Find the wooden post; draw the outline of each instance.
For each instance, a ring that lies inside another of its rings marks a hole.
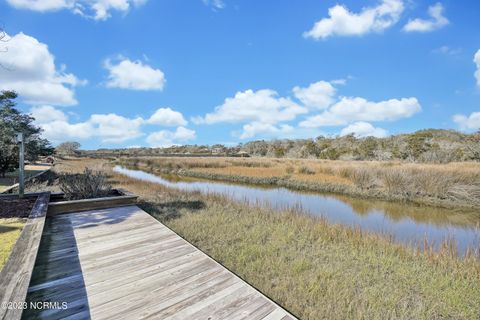
[[[17,136],[17,140],[19,144],[19,198],[23,198],[24,194],[24,190],[25,186],[24,181],[25,176],[24,171],[24,138],[23,133],[18,133]]]

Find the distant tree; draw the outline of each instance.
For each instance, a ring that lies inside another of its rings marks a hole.
[[[428,151],[432,148],[432,143],[431,145],[430,140],[433,136],[430,130],[422,130],[414,133],[408,136],[407,141],[409,155],[415,160],[418,160],[422,154]]]
[[[36,161],[39,156],[45,156],[53,153],[53,149],[48,140],[40,138],[41,128],[34,125],[34,118],[29,115],[22,113],[16,109],[14,100],[18,97],[14,91],[2,91],[0,94],[0,174],[3,178],[6,172],[14,171],[17,166],[18,160],[18,146],[14,141],[16,133],[22,132],[24,136],[25,146],[25,159],[31,161]]]
[[[362,160],[363,159],[367,159],[369,160],[374,158],[375,156],[375,151],[379,149],[377,139],[373,137],[369,137],[362,139],[358,147],[358,152]]]
[[[77,142],[73,141],[69,141],[59,144],[55,149],[56,153],[63,155],[71,155],[76,153],[76,151],[78,151],[81,146],[81,144]]]

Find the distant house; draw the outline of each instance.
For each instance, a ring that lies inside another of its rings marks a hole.
[[[249,153],[245,151],[240,151],[234,155],[237,157],[250,157]]]
[[[212,154],[219,154],[224,153],[224,148],[222,147],[214,147],[216,148],[212,148]]]

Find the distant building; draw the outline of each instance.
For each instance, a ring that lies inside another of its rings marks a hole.
[[[214,147],[216,148],[212,148],[212,154],[219,154],[224,153],[224,148],[220,147]]]
[[[250,157],[249,153],[245,151],[240,151],[234,155],[237,157]]]

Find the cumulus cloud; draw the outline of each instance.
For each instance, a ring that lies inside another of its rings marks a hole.
[[[156,110],[156,112],[146,121],[150,124],[153,124],[165,126],[183,126],[187,125],[187,122],[183,116],[180,112],[175,111],[168,107],[164,108],[160,108]]]
[[[241,92],[237,92],[234,97],[226,98],[223,104],[216,107],[214,112],[206,114],[204,117],[197,117],[192,120],[197,124],[206,123],[204,124],[224,123],[248,123],[243,127],[244,132],[239,135],[242,138],[252,137],[257,134],[279,132],[287,127],[283,126],[279,128],[275,126],[277,123],[294,120],[300,114],[308,113],[308,109],[295,103],[290,98],[279,97],[277,92],[269,89],[257,90],[259,91],[248,90]]]
[[[244,139],[251,138],[258,135],[265,135],[277,137],[292,133],[295,130],[292,126],[285,124],[278,126],[273,125],[268,123],[257,122],[254,122],[243,125],[243,132],[239,135],[240,139]]]
[[[160,69],[156,69],[140,61],[132,61],[126,58],[122,58],[117,64],[108,59],[105,61],[104,66],[109,72],[108,79],[105,85],[110,88],[117,88],[148,91],[149,90],[163,90],[166,81],[164,73]]]
[[[35,119],[36,124],[40,126],[43,130],[43,136],[55,143],[57,143],[68,140],[84,140],[94,138],[98,139],[103,143],[119,143],[137,138],[145,135],[142,130],[142,126],[151,124],[168,126],[184,122],[178,120],[183,119],[183,115],[169,108],[158,109],[153,116],[146,120],[141,117],[130,118],[112,113],[106,114],[92,114],[86,121],[74,123],[71,122],[67,114],[51,106],[39,106],[31,108],[30,113]],[[180,125],[171,135],[165,130],[164,136],[172,141],[183,141],[190,140],[195,138],[194,132]],[[159,122],[155,115],[159,116],[158,110],[168,110],[169,115],[175,115],[178,119],[171,118],[167,121],[163,123]],[[153,118],[153,123],[149,120]]]
[[[407,32],[428,32],[436,30],[441,28],[449,24],[449,20],[443,16],[444,8],[441,3],[436,3],[436,4],[428,8],[428,13],[430,17],[428,20],[419,18],[411,20],[404,26],[403,30]]]
[[[168,147],[179,143],[183,143],[187,142],[196,138],[196,134],[194,130],[191,130],[184,127],[178,127],[175,131],[163,130],[151,133],[146,139],[147,143],[154,147]]]
[[[199,117],[195,118],[193,122],[210,124],[224,122],[228,123],[251,122],[257,121],[258,122],[271,124],[283,121],[293,120],[299,114],[306,113],[309,111],[305,108],[300,106],[287,98],[279,97],[277,92],[269,89],[257,90],[259,91],[248,90],[241,92],[237,92],[234,97],[226,98],[223,104],[216,107],[214,112],[206,114],[203,118]]]
[[[474,57],[474,62],[476,65],[477,70],[475,71],[474,75],[476,79],[477,83],[478,84],[476,85],[480,87],[480,48],[476,53]]]
[[[337,96],[337,89],[332,85],[332,81],[317,81],[305,87],[295,86],[292,90],[299,103],[294,102],[291,98],[279,96],[276,91],[269,89],[255,91],[249,90],[238,92],[232,97],[226,98],[223,104],[216,107],[214,111],[202,117],[195,117],[191,119],[197,124],[238,123],[242,124],[241,131],[233,131],[231,135],[244,139],[252,138],[256,136],[273,137],[299,136],[298,133],[302,132],[301,136],[308,132],[315,132],[318,128],[328,126],[345,126],[343,133],[354,132],[360,135],[368,135],[383,136],[388,133],[383,129],[373,127],[369,122],[394,121],[410,117],[421,111],[421,106],[417,99],[413,97],[373,102],[361,97],[347,97]],[[296,126],[292,123],[300,116],[305,116]],[[345,81],[338,82],[334,84],[345,84]]]
[[[16,90],[26,103],[39,105],[43,104],[68,106],[77,104],[74,91],[74,87],[87,83],[78,79],[75,75],[65,72],[65,65],[58,68],[55,65],[55,58],[50,52],[47,45],[40,42],[35,38],[21,33],[19,33],[9,39],[5,46],[8,49],[0,54],[0,63],[2,66],[0,69],[0,90]]]
[[[339,102],[335,103],[332,107],[318,115],[310,117],[300,123],[301,127],[308,127],[337,126],[357,121],[393,121],[409,117],[421,111],[421,107],[417,99],[412,97],[411,98],[393,99],[377,102],[372,102],[360,97],[342,97]]]
[[[314,24],[312,29],[304,33],[304,37],[316,39],[325,39],[332,36],[358,36],[374,32],[380,32],[392,26],[397,23],[404,9],[403,0],[383,0],[376,6],[362,9],[360,13],[356,13],[350,12],[344,5],[339,5],[329,8],[328,18],[324,18]]]
[[[453,121],[459,126],[461,130],[470,131],[476,130],[480,130],[480,112],[473,112],[468,116],[460,114],[458,114],[453,117]]]
[[[42,124],[51,122],[56,121],[67,121],[68,119],[67,115],[63,112],[59,110],[58,110],[51,106],[46,105],[44,106],[39,106],[33,107],[30,111],[31,113],[34,117],[37,124]]]
[[[136,138],[144,134],[139,130],[144,120],[140,117],[132,119],[111,113],[109,114],[92,114],[88,122],[93,126],[96,135],[102,138],[102,142],[107,142],[117,143]]]
[[[18,9],[24,9],[41,12],[56,11],[66,9],[70,10],[75,13],[85,17],[97,20],[107,20],[111,15],[111,11],[126,12],[132,7],[137,7],[148,1],[146,0],[6,0],[10,5]]]
[[[99,138],[102,142],[109,143],[118,143],[136,138],[144,134],[139,130],[142,123],[142,118],[129,119],[115,114],[93,114],[86,122],[70,123],[68,116],[61,111],[49,106],[35,107],[30,111],[36,122],[43,130],[43,136],[55,143],[61,142],[70,139],[75,139],[82,140],[92,138]]]
[[[293,88],[294,96],[299,99],[306,107],[318,109],[325,109],[333,103],[336,91],[330,82],[324,81],[319,81],[309,85],[308,87],[302,88],[297,86]],[[334,80],[338,83],[339,80]]]
[[[379,128],[374,127],[374,126],[367,122],[356,122],[349,125],[341,130],[340,135],[343,136],[350,134],[354,134],[358,138],[362,138],[371,136],[379,138],[386,137],[389,133],[385,129]]]

